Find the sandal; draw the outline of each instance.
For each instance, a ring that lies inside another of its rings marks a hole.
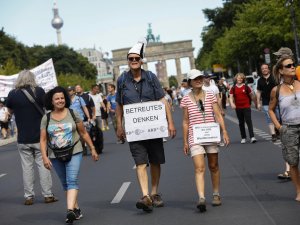
[[[277,175],[278,179],[291,179],[290,175],[290,171],[285,171],[285,172],[281,174],[278,174],[278,177]]]

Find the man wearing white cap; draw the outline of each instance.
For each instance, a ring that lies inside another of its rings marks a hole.
[[[172,138],[175,137],[176,133],[170,109],[164,97],[164,92],[155,74],[140,68],[145,61],[144,54],[145,51],[146,41],[144,38],[130,49],[127,55],[128,65],[130,69],[128,72],[124,72],[118,79],[117,84],[117,94],[116,98],[117,106],[116,110],[117,122],[117,135],[119,139],[124,140],[125,138],[125,133],[122,126],[123,118],[123,105],[146,102],[149,101],[160,101],[164,103],[166,110],[166,118],[167,116],[169,134]],[[153,207],[162,207],[164,204],[158,192],[158,187],[160,178],[161,170],[160,164],[166,163],[165,162],[164,150],[162,138],[152,139],[139,141],[129,142],[129,146],[136,165],[136,170],[138,179],[142,193],[142,198],[136,203],[136,207],[145,211],[146,212],[151,212]],[[151,194],[148,189],[148,183],[147,166],[150,162],[150,169],[152,185]]]

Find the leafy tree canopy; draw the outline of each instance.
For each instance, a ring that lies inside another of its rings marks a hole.
[[[55,69],[57,74],[66,74],[64,75],[76,74],[81,76],[87,79],[91,79],[96,80],[97,70],[93,64],[89,63],[87,59],[72,49],[65,45],[58,46],[50,45],[45,47],[37,45],[32,47],[28,47],[16,41],[16,39],[6,34],[3,28],[0,31],[0,71],[4,74],[9,75],[13,74],[11,72],[15,73],[23,69],[28,68],[33,68],[43,63],[52,57]]]

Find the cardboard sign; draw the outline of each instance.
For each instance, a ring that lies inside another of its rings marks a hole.
[[[36,83],[41,87],[47,92],[58,85],[53,63],[52,59],[49,59],[49,60],[31,70],[31,72],[33,72],[35,76]],[[0,97],[7,97],[10,90],[14,89],[14,85],[17,78],[18,78],[18,74],[14,74],[16,75],[4,76],[6,75],[0,75]]]
[[[168,125],[166,115],[165,106],[162,102],[158,101],[153,101],[149,102],[124,105],[123,108],[125,123],[126,138],[128,142],[166,137],[168,136]]]
[[[193,126],[193,129],[194,143],[204,144],[205,143],[218,143],[221,141],[220,128],[219,124],[217,123],[205,123],[201,124],[198,124]]]

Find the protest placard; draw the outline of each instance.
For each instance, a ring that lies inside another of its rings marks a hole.
[[[193,126],[193,131],[194,143],[204,144],[207,143],[219,143],[221,140],[220,131],[220,127],[218,123],[204,123],[200,124],[197,124]]]
[[[52,59],[49,59],[49,60],[42,64],[36,67],[31,70],[35,75],[35,79],[39,87],[40,86],[41,87],[47,92],[51,89],[57,86],[57,80],[55,71]],[[16,75],[11,75],[7,76],[3,75],[0,75],[0,97],[7,97],[9,91],[13,89],[14,87],[15,80],[17,79],[18,75],[19,74],[14,74]]]
[[[153,101],[149,102],[124,105],[123,110],[124,114],[125,124],[126,138],[128,142],[152,139],[166,137],[168,136],[168,125],[166,115],[165,106],[162,102],[158,101]]]

